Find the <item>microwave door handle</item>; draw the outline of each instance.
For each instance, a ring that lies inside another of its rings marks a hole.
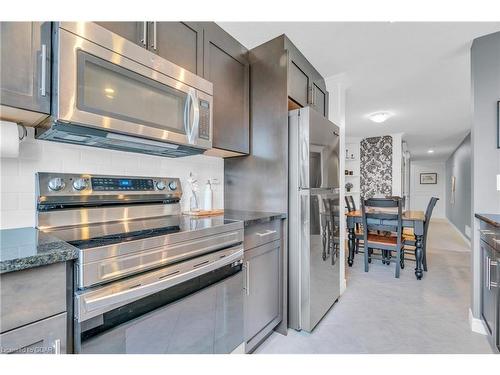
[[[190,103],[191,97],[188,91],[188,93],[186,96],[185,102],[184,105],[184,128],[187,139],[189,140],[189,136],[190,132],[189,130],[190,110]]]
[[[197,92],[193,90],[193,103],[194,107],[193,114],[193,122],[191,130],[191,139],[193,144],[198,137],[199,129],[199,102],[196,93]]]
[[[189,144],[194,144],[198,132],[199,122],[199,106],[198,101],[196,96],[196,92],[194,89],[190,88],[186,99],[186,103],[190,103],[186,106],[185,104],[185,113],[184,117],[185,121],[185,126],[186,134]],[[193,120],[190,124],[191,102],[193,106]]]

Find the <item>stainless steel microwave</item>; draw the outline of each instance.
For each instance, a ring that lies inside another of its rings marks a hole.
[[[201,153],[212,147],[212,127],[213,85],[206,80],[125,39],[94,23],[88,22],[60,22],[54,24],[53,86],[51,116],[35,131],[38,138],[70,143],[175,157]]]

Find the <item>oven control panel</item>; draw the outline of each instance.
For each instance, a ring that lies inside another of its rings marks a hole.
[[[127,196],[138,198],[140,196],[145,198],[150,195],[155,196],[155,199],[170,199],[175,198],[180,199],[182,195],[181,185],[179,178],[163,177],[108,176],[104,175],[75,174],[65,173],[43,173],[41,172],[37,174],[37,195],[45,201],[49,197],[60,197],[71,196],[73,201],[78,196],[83,197],[87,200],[93,196],[99,200],[99,196],[106,196],[113,195],[122,197]]]
[[[134,178],[123,178],[101,177],[92,177],[91,179],[92,189],[95,191],[154,191],[155,187],[153,179]]]

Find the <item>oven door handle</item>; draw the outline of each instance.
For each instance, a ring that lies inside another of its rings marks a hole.
[[[107,295],[94,297],[82,295],[78,296],[76,302],[76,310],[78,321],[80,322],[136,300],[181,283],[230,264],[237,261],[241,262],[243,255],[243,247],[240,245],[236,252],[219,259],[206,264],[201,264],[184,273],[179,273],[148,284],[137,286],[130,289]]]

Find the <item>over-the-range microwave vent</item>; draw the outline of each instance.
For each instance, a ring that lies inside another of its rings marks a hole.
[[[111,149],[128,152],[133,152],[158,156],[171,157],[180,157],[201,154],[206,150],[200,148],[192,147],[142,138],[108,132],[79,125],[75,125],[64,123],[54,122],[49,129],[37,128],[36,138],[72,144]]]

